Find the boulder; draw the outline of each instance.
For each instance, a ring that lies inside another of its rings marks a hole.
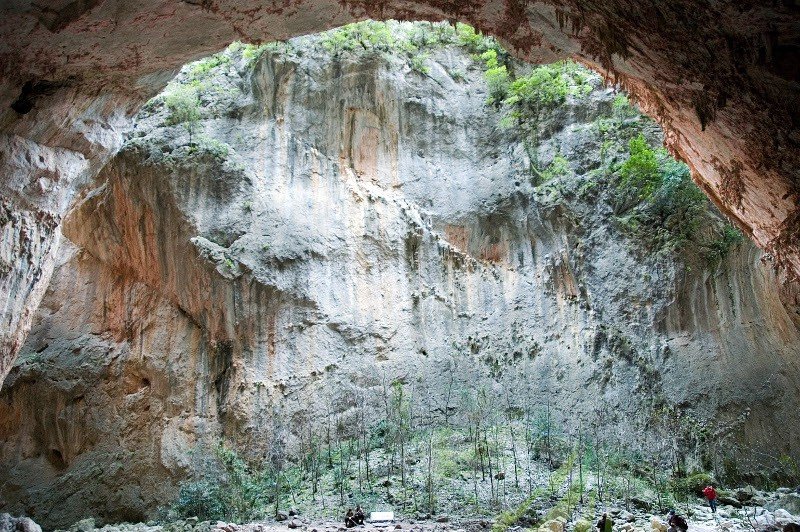
[[[742,503],[736,498],[728,496],[719,496],[717,501],[721,504],[732,506],[735,508],[742,508]]]
[[[95,520],[92,518],[88,518],[79,521],[70,527],[70,532],[90,532],[96,529]]]
[[[655,516],[651,518],[651,526],[652,532],[667,532],[668,528],[668,525]]]
[[[766,507],[771,510],[783,509],[794,515],[800,515],[800,494],[799,494],[793,492],[785,494],[776,501],[767,503]]]
[[[27,517],[22,517],[17,519],[16,528],[17,532],[42,532],[42,528],[31,519]]]
[[[0,532],[42,532],[41,527],[31,519],[27,517],[16,518],[7,513],[0,514]]]
[[[748,486],[744,488],[737,489],[734,493],[735,498],[741,502],[746,502],[750,501],[753,497],[756,490],[752,486]]]
[[[630,503],[636,508],[647,511],[651,510],[653,506],[652,502],[646,499],[638,497],[630,497]]]
[[[564,532],[564,523],[560,520],[554,519],[549,520],[539,527],[539,532]]]

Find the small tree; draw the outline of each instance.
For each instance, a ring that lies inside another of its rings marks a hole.
[[[175,125],[182,124],[189,135],[189,147],[193,146],[192,137],[198,126],[201,117],[200,108],[200,102],[196,89],[185,85],[179,85],[165,97],[165,104],[170,113],[167,122],[170,125]]]

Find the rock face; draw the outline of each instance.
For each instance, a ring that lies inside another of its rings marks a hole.
[[[222,48],[232,41],[283,38],[317,31],[367,17],[465,21],[501,38],[517,56],[539,61],[571,56],[621,81],[665,128],[667,144],[691,165],[705,192],[753,238],[790,277],[800,275],[800,195],[796,168],[800,165],[798,130],[798,12],[793,3],[724,1],[711,4],[694,0],[675,2],[584,1],[570,0],[520,3],[516,0],[468,2],[417,1],[305,0],[265,3],[259,0],[160,2],[153,0],[133,4],[119,0],[37,3],[21,0],[4,4],[0,22],[2,167],[3,224],[2,247],[2,329],[0,333],[0,379],[6,374],[28,330],[30,319],[50,278],[59,241],[57,230],[74,196],[114,149],[125,127],[124,118],[162,87],[170,73],[187,60]],[[97,142],[97,135],[107,137],[108,142]]]
[[[602,162],[597,120],[611,114],[615,95],[594,77],[590,95],[571,99],[548,118],[539,153],[544,166],[563,153],[569,169],[555,180],[535,187],[529,176],[530,155],[514,130],[499,126],[500,116],[485,105],[487,89],[473,59],[458,47],[439,49],[420,74],[402,59],[377,55],[318,59],[323,53],[268,52],[253,65],[234,50],[213,74],[215,96],[203,99],[205,116],[190,148],[184,125],[171,126],[163,96],[144,107],[130,138],[63,224],[66,242],[24,348],[0,395],[0,510],[27,512],[46,526],[66,525],[91,513],[105,520],[143,520],[175,495],[176,483],[197,465],[190,450],[225,438],[257,453],[278,439],[290,446],[333,414],[353,415],[358,406],[378,417],[385,385],[398,380],[413,386],[420,408],[458,419],[465,414],[450,391],[484,386],[491,395],[554,405],[554,415],[565,425],[603,413],[608,430],[657,435],[661,428],[650,419],[655,411],[678,408],[719,430],[719,457],[741,449],[796,454],[799,447],[800,338],[796,310],[780,301],[775,274],[750,242],[738,245],[713,269],[694,256],[649,253],[616,225],[603,183],[585,187]],[[630,116],[629,127],[656,142],[662,133],[646,119]]]

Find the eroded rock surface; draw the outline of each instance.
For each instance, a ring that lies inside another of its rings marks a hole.
[[[533,186],[528,152],[514,130],[499,126],[500,116],[486,106],[486,87],[473,59],[460,48],[439,49],[422,75],[402,60],[378,55],[319,59],[319,54],[267,53],[252,66],[237,52],[214,73],[215,99],[204,102],[206,114],[190,148],[185,126],[170,126],[163,98],[146,106],[123,150],[112,160],[63,225],[67,243],[21,356],[0,395],[0,484],[7,509],[28,512],[47,525],[68,525],[90,512],[104,520],[142,520],[175,495],[176,484],[196,465],[189,450],[225,438],[256,453],[277,436],[289,444],[332,414],[352,415],[359,404],[379,413],[384,384],[398,380],[414,386],[428,410],[464,415],[446,399],[449,382],[458,389],[483,383],[492,394],[548,404],[565,424],[603,411],[609,429],[648,435],[653,411],[676,407],[713,423],[725,448],[795,453],[798,447],[800,368],[797,309],[780,300],[775,273],[749,241],[734,247],[715,268],[692,254],[656,253],[629,237],[616,222],[603,181],[587,187],[601,161],[597,119],[611,115],[615,94],[594,77],[590,95],[571,99],[547,120],[539,156],[544,167],[562,153],[570,167],[553,182]],[[662,133],[643,117],[629,116],[625,126],[657,143]],[[719,215],[708,214],[709,228],[723,224]]]
[[[119,0],[38,3],[22,0],[4,4],[0,25],[1,78],[0,83],[0,126],[5,137],[1,167],[4,176],[19,174],[27,187],[44,186],[41,200],[33,209],[15,194],[15,180],[5,177],[0,185],[6,211],[17,213],[3,226],[3,327],[0,331],[0,379],[6,374],[27,332],[31,317],[49,280],[58,243],[56,231],[70,203],[58,200],[63,194],[39,183],[42,173],[36,161],[40,152],[58,155],[47,167],[72,167],[72,152],[59,156],[77,126],[82,127],[83,109],[93,109],[91,126],[111,123],[116,114],[128,115],[163,86],[169,73],[188,60],[220,49],[234,40],[269,40],[313,32],[368,17],[465,21],[501,38],[518,56],[541,62],[571,56],[620,80],[665,128],[667,144],[689,162],[705,192],[794,278],[800,273],[800,198],[797,169],[800,165],[798,130],[798,13],[795,4],[779,2],[630,2],[626,0],[590,2],[572,0],[522,3],[515,0],[468,2],[421,1],[301,0],[266,3],[259,0],[160,2],[155,0],[133,4]],[[91,174],[101,168],[107,150],[82,151],[88,167],[77,174]],[[67,198],[84,184],[71,170],[56,172]],[[14,245],[22,234],[41,241]],[[19,163],[16,153],[31,162]]]

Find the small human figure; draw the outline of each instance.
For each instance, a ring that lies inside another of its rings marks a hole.
[[[686,532],[688,529],[688,524],[686,520],[680,515],[676,514],[675,510],[671,509],[667,516],[667,520],[669,527],[667,532]]]
[[[717,493],[713,485],[713,484],[705,487],[702,491],[703,495],[708,499],[709,503],[712,513],[715,513],[717,508]]]
[[[598,522],[596,526],[600,532],[612,532],[613,520],[609,517],[607,513],[603,512],[601,519]]]
[[[363,511],[360,506],[361,505],[357,505],[354,515],[354,520],[357,526],[358,525],[362,525],[364,524],[365,516]]]
[[[345,516],[345,527],[347,528],[351,528],[357,525],[356,524],[354,517],[354,513],[352,509],[353,508],[348,508],[348,509]]]

